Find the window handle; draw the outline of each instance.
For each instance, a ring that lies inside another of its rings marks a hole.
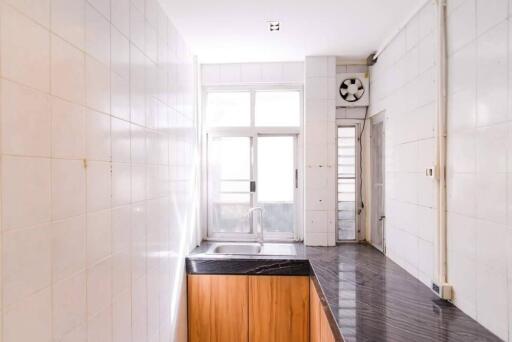
[[[295,188],[298,189],[298,169],[295,169]]]
[[[254,181],[250,181],[250,192],[252,193],[256,192],[256,182]]]

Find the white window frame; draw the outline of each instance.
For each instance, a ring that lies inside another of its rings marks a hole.
[[[336,242],[357,242],[361,241],[361,207],[361,190],[360,186],[361,178],[360,169],[361,171],[360,149],[360,145],[359,141],[361,132],[361,120],[353,119],[337,119],[336,122],[336,190],[336,197],[335,201],[336,205]],[[355,204],[355,240],[342,240],[339,235],[338,204],[338,138],[338,127],[355,127],[356,140],[355,149],[355,164],[355,185],[356,189]]]
[[[202,142],[201,146],[202,154],[201,180],[203,185],[201,189],[201,225],[203,238],[207,240],[222,241],[256,241],[256,234],[236,233],[221,233],[211,234],[209,230],[209,215],[208,158],[207,150],[209,137],[231,136],[252,137],[254,156],[257,152],[256,141],[259,136],[296,136],[295,153],[295,164],[298,171],[297,178],[297,187],[295,191],[296,221],[293,234],[285,233],[264,233],[266,241],[303,241],[303,235],[303,186],[303,131],[304,109],[304,93],[302,85],[275,85],[269,84],[267,85],[207,86],[202,87],[201,101],[202,105],[201,118],[202,126],[201,130]],[[298,91],[300,102],[300,119],[298,127],[255,127],[255,96],[258,91],[284,91]],[[206,127],[206,109],[208,92],[235,92],[237,91],[245,91],[250,93],[250,127]],[[258,176],[254,174],[254,179]]]

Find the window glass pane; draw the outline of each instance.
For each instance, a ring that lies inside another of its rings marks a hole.
[[[338,165],[337,169],[338,183],[338,215],[337,213],[338,237],[339,240],[354,240],[356,237],[356,151],[356,127],[338,127]]]
[[[250,126],[250,92],[211,92],[207,94],[206,115],[206,122],[208,127],[243,127]]]
[[[210,212],[212,216],[210,220],[210,229],[215,233],[243,233],[247,234],[250,233],[250,228],[249,221],[247,214],[251,206],[245,203],[237,203],[233,201],[228,203],[214,202]]]
[[[255,103],[255,126],[278,127],[288,126],[293,127],[300,126],[300,93],[297,91],[261,91],[256,92]]]
[[[245,193],[249,190],[248,186],[249,186],[247,181],[221,181],[220,187],[221,191],[221,192],[228,193]]]
[[[258,137],[258,174],[257,190],[259,202],[289,202],[293,201],[294,193],[294,137]]]
[[[251,172],[251,139],[247,137],[214,137],[209,140],[208,149],[208,160],[209,214],[209,229],[211,233],[250,233],[250,227],[248,215],[248,211],[251,206],[250,182]]]
[[[294,192],[295,188],[294,179],[295,175],[294,154],[294,148],[295,138],[288,136],[278,136],[274,137],[258,137],[257,158],[258,156],[257,179],[257,194],[258,206],[263,207],[263,227],[266,232],[282,232],[293,233],[295,222],[295,211]]]
[[[215,165],[215,172],[219,174],[219,178],[223,180],[250,180],[250,157],[250,139],[246,137],[224,137],[220,138],[213,138],[209,147],[209,161],[211,165]]]

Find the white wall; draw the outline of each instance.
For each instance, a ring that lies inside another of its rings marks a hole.
[[[331,56],[306,57],[305,66],[305,115],[304,124],[305,176],[304,180],[305,188],[305,244],[313,246],[335,246],[336,212],[336,127],[335,123],[336,115],[335,101],[336,63],[336,58]]]
[[[205,86],[226,85],[235,85],[253,84],[304,84],[304,62],[275,62],[273,63],[248,63],[214,64],[201,64],[201,85]]]
[[[448,5],[448,64],[449,70],[448,101],[448,277],[455,290],[455,304],[504,340],[512,340],[512,294],[510,285],[512,278],[512,234],[512,161],[511,146],[512,122],[510,89],[512,60],[510,40],[511,31],[509,0],[486,1],[480,0],[449,0]]]
[[[454,286],[454,304],[503,339],[509,341],[512,335],[512,298],[508,282],[512,279],[511,264],[511,183],[512,167],[510,149],[511,142],[510,77],[511,64],[510,31],[510,5],[508,0],[485,1],[481,0],[448,0],[448,30],[448,173],[447,177],[448,197],[448,282]],[[434,160],[435,92],[434,57],[435,45],[432,33],[434,7],[429,3],[398,35],[380,57],[379,61],[372,69],[372,115],[384,109],[386,113],[386,223],[387,255],[428,285],[433,269],[433,241],[435,230],[434,186],[420,174]]]
[[[434,278],[435,253],[434,246],[436,227],[436,184],[434,180],[425,176],[425,169],[435,164],[436,85],[435,60],[436,43],[434,38],[435,10],[434,2],[429,1],[396,36],[381,54],[376,65],[371,68],[371,116],[385,110],[385,207],[386,217],[385,226],[386,254],[413,275],[429,286]]]
[[[195,124],[193,58],[156,0],[66,0],[34,1],[0,0],[0,36],[1,200],[1,312],[3,327],[0,338],[4,342],[55,341],[186,341],[186,303],[184,295],[184,256],[193,244],[194,224]]]

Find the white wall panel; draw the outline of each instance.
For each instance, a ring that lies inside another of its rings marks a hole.
[[[385,111],[385,143],[386,193],[385,205],[386,211],[386,237],[387,255],[428,286],[435,277],[435,262],[434,239],[436,228],[436,213],[435,206],[436,184],[433,179],[425,176],[425,169],[433,166],[435,158],[436,88],[435,66],[436,44],[434,38],[434,16],[435,6],[429,2],[405,27],[392,41],[379,57],[377,64],[370,69],[371,91],[370,115],[374,115],[380,112]]]
[[[195,223],[196,125],[193,57],[156,0],[69,0],[35,1],[29,8],[24,1],[0,1],[1,119],[1,261],[2,329],[0,339],[5,342],[38,341],[186,341],[186,310],[184,257],[195,244]]]

